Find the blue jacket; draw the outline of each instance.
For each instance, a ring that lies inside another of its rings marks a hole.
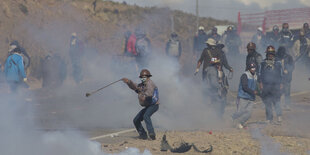
[[[5,67],[4,71],[7,81],[12,81],[19,82],[24,78],[26,78],[26,76],[24,68],[23,59],[21,55],[16,53],[11,54],[13,55],[8,56],[8,57],[5,63]]]
[[[255,100],[255,96],[254,91],[256,90],[257,84],[257,78],[256,74],[253,75],[249,72],[251,71],[246,71],[241,77],[238,92],[238,97],[244,99],[253,101]]]

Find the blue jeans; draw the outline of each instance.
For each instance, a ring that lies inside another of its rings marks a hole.
[[[158,110],[159,106],[158,104],[154,104],[144,108],[137,114],[133,121],[136,129],[140,136],[141,135],[146,135],[146,132],[143,127],[141,123],[144,120],[146,127],[148,131],[149,135],[155,135],[155,134],[151,119],[150,117]]]

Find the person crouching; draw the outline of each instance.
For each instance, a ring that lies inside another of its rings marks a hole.
[[[153,140],[155,140],[156,136],[154,130],[151,119],[151,116],[158,110],[159,106],[159,95],[157,86],[154,83],[150,78],[152,76],[150,72],[146,69],[142,69],[142,70],[139,77],[141,79],[141,83],[137,84],[126,78],[122,78],[122,81],[127,84],[129,88],[135,91],[138,95],[138,97],[140,105],[144,107],[136,116],[133,121],[134,124],[136,129],[139,134],[139,138],[143,139],[147,139],[147,134],[143,127],[141,123],[144,119],[148,133],[149,137]]]

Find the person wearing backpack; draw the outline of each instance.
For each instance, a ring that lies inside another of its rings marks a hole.
[[[126,31],[124,34],[125,41],[124,48],[124,53],[122,54],[127,55],[129,55],[128,48],[129,42],[129,38],[130,38],[132,34],[131,31]]]
[[[27,70],[27,69],[30,65],[31,59],[27,52],[26,51],[22,46],[20,46],[19,42],[16,40],[15,40],[11,42],[9,47],[9,51],[8,54],[9,54],[16,48],[20,48],[18,49],[22,52],[20,53],[23,58],[23,61],[25,70]]]
[[[138,69],[144,68],[147,67],[150,54],[151,54],[151,44],[149,38],[146,37],[146,33],[145,31],[141,29],[137,29],[135,33],[137,41],[136,39],[136,41],[135,48],[137,53],[136,56],[135,56]]]
[[[28,80],[27,79],[24,66],[23,59],[20,48],[14,48],[9,54],[8,58],[6,59],[4,72],[5,74],[6,79],[9,85],[12,92],[16,92],[16,91],[20,85],[21,85]]]
[[[74,32],[71,37],[70,41],[70,45],[69,54],[71,60],[72,66],[73,72],[72,70],[72,75],[76,84],[80,84],[80,83],[83,79],[82,62],[82,61],[84,54],[84,43],[78,38],[76,33]]]
[[[176,58],[178,61],[180,58],[182,50],[181,43],[179,40],[178,36],[174,31],[172,34],[171,32],[171,37],[167,43],[166,46],[166,54],[171,57]]]
[[[209,38],[206,43],[208,47],[204,49],[197,63],[197,66],[194,75],[196,75],[199,71],[200,66],[203,65],[202,76],[203,82],[204,80],[207,87],[207,95],[209,96],[211,103],[216,111],[217,114],[222,120],[227,100],[227,96],[226,98],[228,87],[228,83],[226,75],[224,74],[223,67],[227,69],[231,72],[233,72],[233,68],[228,64],[226,56],[224,52],[221,47],[223,47],[223,46],[216,43],[216,40]]]

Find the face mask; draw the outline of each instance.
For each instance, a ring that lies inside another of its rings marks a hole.
[[[143,84],[145,81],[146,83],[147,77],[142,77],[144,78],[140,78]]]
[[[254,74],[256,70],[256,68],[251,68],[250,71],[253,75]]]
[[[248,53],[251,53],[255,51],[256,50],[250,49],[248,49]]]

